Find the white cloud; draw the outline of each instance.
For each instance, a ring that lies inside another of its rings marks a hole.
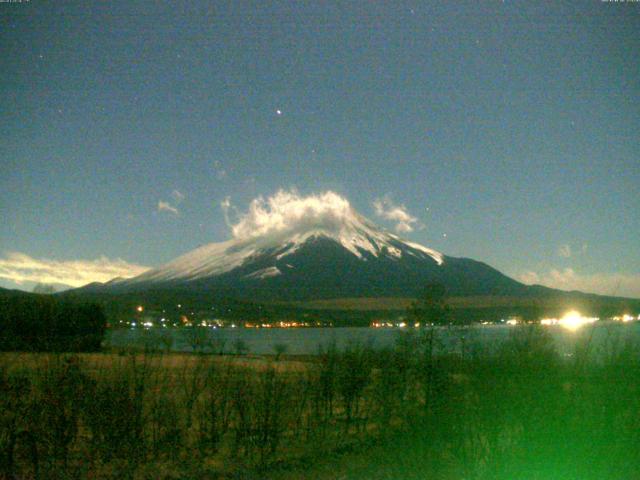
[[[290,191],[280,190],[274,195],[266,199],[259,197],[251,201],[247,213],[239,213],[233,207],[229,198],[225,198],[221,204],[227,223],[230,227],[234,238],[239,239],[246,239],[258,237],[272,238],[276,236],[288,236],[307,231],[311,228],[319,228],[332,231],[340,231],[347,221],[357,215],[346,199],[333,192],[329,191],[317,195],[301,196],[294,190]],[[239,219],[234,223],[229,217],[229,212],[233,209]]]
[[[157,210],[160,212],[166,212],[171,213],[175,215],[179,215],[179,210],[175,207],[170,204],[170,203],[160,200],[159,199],[157,206]]]
[[[581,255],[585,255],[588,251],[588,243],[584,243],[579,247],[574,248],[568,244],[563,244],[559,246],[557,251],[557,255],[564,258],[570,258],[573,256]]]
[[[531,271],[526,271],[526,272],[519,274],[516,278],[521,282],[529,285],[540,284],[541,280],[539,275],[535,272]]]
[[[572,251],[571,246],[567,244],[564,244],[559,247],[557,252],[558,256],[565,258],[570,258],[572,255]]]
[[[223,199],[223,200],[220,204],[221,209],[222,209],[226,225],[230,228],[234,227],[230,218],[230,210],[233,208],[235,211],[235,207],[232,206],[230,197],[228,196]]]
[[[396,224],[394,228],[397,233],[408,233],[414,231],[415,227],[422,227],[417,218],[413,216],[409,213],[404,205],[396,205],[387,194],[384,197],[374,200],[373,205],[376,215],[384,219],[395,222]]]
[[[539,284],[544,286],[566,290],[577,290],[589,293],[595,293],[604,295],[630,297],[635,298],[640,298],[640,274],[626,274],[606,273],[582,274],[575,272],[572,268],[567,268],[562,270],[552,269],[545,273],[538,273],[531,271],[520,274],[517,278],[524,283],[529,284]]]
[[[185,199],[185,195],[179,191],[177,190],[173,190],[172,194],[172,198],[173,198],[176,204],[176,205],[180,203]]]
[[[36,259],[25,254],[17,252],[8,252],[4,257],[0,258],[0,278],[19,284],[26,282],[31,282],[49,284],[59,284],[77,287],[96,281],[105,282],[117,277],[127,278],[138,275],[145,271],[148,267],[129,263],[121,259],[112,260],[103,256],[93,260],[80,260],[60,261],[48,259]]]
[[[172,191],[171,196],[173,199],[173,204],[167,201],[159,200],[157,206],[157,212],[166,212],[177,216],[180,212],[177,206],[186,198],[183,193],[176,189]]]

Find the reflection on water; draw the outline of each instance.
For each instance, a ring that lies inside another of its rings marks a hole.
[[[288,354],[302,355],[315,354],[323,347],[334,344],[338,348],[343,348],[350,343],[356,342],[370,345],[377,348],[393,346],[401,329],[343,328],[250,329],[238,328],[217,329],[201,327],[185,328],[117,329],[108,331],[105,346],[119,348],[125,347],[163,349],[186,352],[196,351],[234,353],[271,354],[284,351]],[[564,328],[561,324],[544,326],[553,339],[559,352],[566,356],[571,356],[578,346],[587,344],[594,353],[603,352],[620,347],[629,341],[640,342],[640,321],[627,323],[613,322],[599,322],[576,329]],[[471,352],[480,353],[493,350],[517,330],[531,328],[528,326],[479,325],[468,327],[438,327],[439,346],[440,352]]]

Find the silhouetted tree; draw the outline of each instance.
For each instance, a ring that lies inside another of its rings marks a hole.
[[[446,291],[444,286],[440,284],[427,284],[420,297],[411,304],[408,310],[408,315],[410,322],[419,322],[424,325],[447,325],[451,323],[450,309],[446,302]]]
[[[95,351],[100,349],[106,326],[106,318],[101,307],[93,304],[80,304],[58,299],[48,295],[44,296],[25,295],[21,296],[5,298],[0,301],[0,350],[51,351]]]
[[[237,355],[242,355],[246,354],[249,350],[248,346],[244,340],[238,338],[238,339],[235,340],[233,344],[234,350]]]
[[[277,361],[286,353],[288,349],[288,345],[284,343],[277,343],[273,345],[273,349],[275,354],[275,360]]]
[[[53,285],[49,284],[41,283],[37,283],[33,288],[33,293],[44,294],[48,294],[48,295],[56,293],[56,289]]]

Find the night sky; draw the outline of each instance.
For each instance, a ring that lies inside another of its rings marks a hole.
[[[300,196],[332,191],[348,199],[357,211],[405,237],[448,254],[479,259],[520,280],[608,294],[640,296],[640,2],[502,2],[282,2],[45,2],[33,0],[20,3],[0,3],[0,286],[29,289],[38,281],[75,284],[159,265],[202,244],[230,238],[223,204],[240,217],[252,199],[295,189]],[[393,215],[379,214],[381,204],[408,217],[403,227]]]

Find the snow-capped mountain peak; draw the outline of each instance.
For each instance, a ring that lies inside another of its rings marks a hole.
[[[252,201],[248,212],[232,227],[233,239],[200,247],[164,265],[125,282],[130,283],[187,280],[196,280],[224,274],[266,255],[275,255],[274,261],[279,261],[295,253],[312,239],[328,239],[338,244],[358,259],[365,261],[369,258],[385,257],[399,259],[406,255],[432,260],[441,266],[445,259],[441,253],[418,244],[405,241],[381,228],[355,211],[347,200],[332,192],[316,196],[302,197],[290,192],[279,192],[268,200],[259,199]],[[281,275],[281,270],[271,265],[248,274],[248,278],[257,279]]]
[[[227,199],[221,204],[233,236],[229,241],[204,245],[160,267],[150,270],[135,278],[88,288],[108,294],[133,293],[164,299],[164,292],[187,296],[195,301],[207,303],[224,297],[251,301],[299,301],[321,299],[375,297],[415,297],[429,284],[441,284],[449,295],[474,296],[491,295],[514,296],[531,294],[529,288],[483,263],[471,259],[450,257],[416,243],[407,241],[378,226],[360,214],[342,197],[332,192],[304,197],[293,192],[279,192],[271,198],[254,200],[246,212],[231,218],[235,210]]]

